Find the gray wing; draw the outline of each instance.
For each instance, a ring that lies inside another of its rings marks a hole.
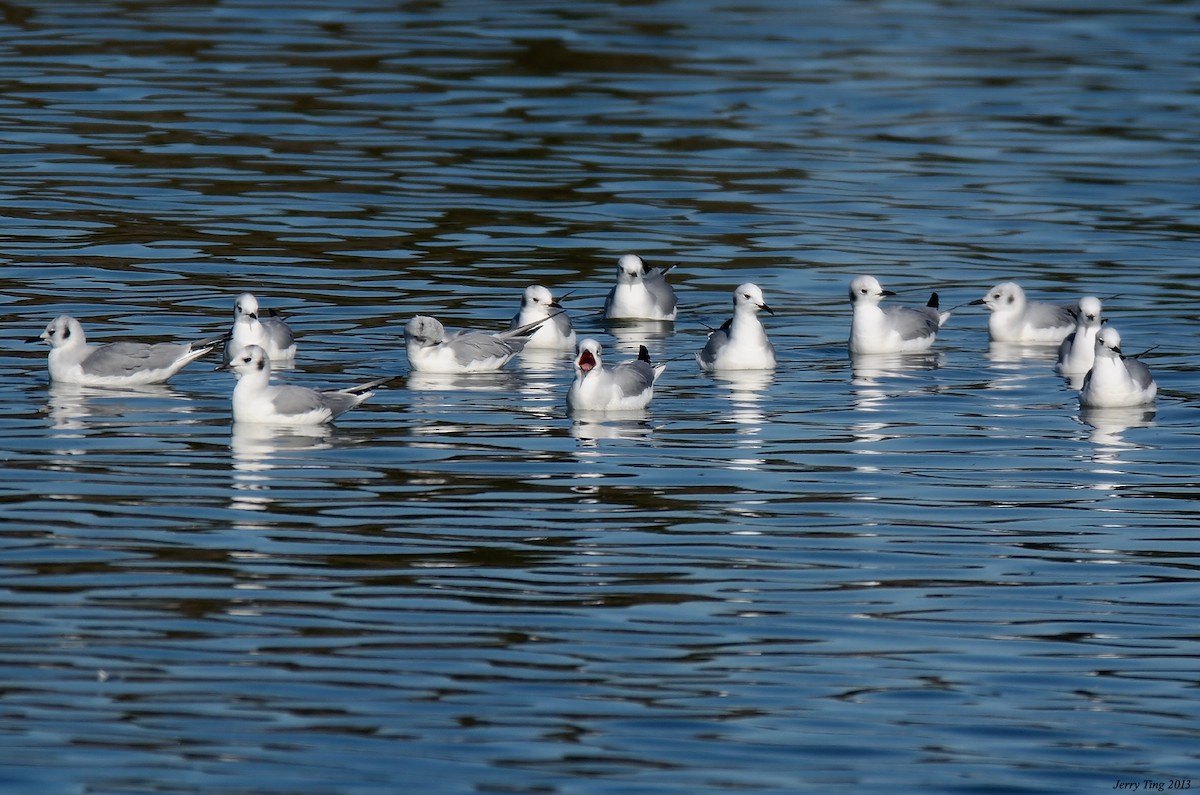
[[[1078,307],[1069,305],[1060,305],[1038,302],[1027,304],[1025,318],[1036,328],[1057,328],[1076,324],[1079,312]]]
[[[1072,332],[1062,341],[1058,350],[1057,361],[1060,365],[1064,363],[1072,349],[1074,345],[1074,341],[1076,337],[1076,332]]]
[[[271,341],[280,349],[285,349],[293,345],[295,341],[294,334],[288,325],[283,321],[277,318],[270,318],[261,321],[265,331]]]
[[[900,306],[885,309],[885,313],[903,340],[921,339],[936,334],[939,328],[939,315],[936,309],[928,307],[923,307],[916,309]]]
[[[623,363],[614,368],[613,375],[615,385],[623,395],[629,396],[638,394],[653,386],[655,379],[653,366],[645,361],[638,361]]]
[[[189,351],[189,346],[173,343],[148,344],[124,342],[107,344],[97,347],[88,358],[83,361],[81,366],[84,373],[99,376],[120,376],[146,370],[155,370],[168,368]]]
[[[562,336],[569,336],[573,330],[572,324],[565,311],[559,311],[553,314],[548,322],[554,324]]]
[[[710,364],[714,362],[718,351],[725,346],[729,341],[730,337],[728,330],[731,324],[727,321],[724,325],[710,334],[707,343],[699,354],[702,361]]]
[[[457,361],[464,365],[480,359],[508,356],[524,347],[525,340],[517,338],[506,340],[499,339],[494,336],[480,332],[466,332],[446,340],[445,344],[450,347]]]
[[[661,271],[653,270],[643,276],[643,281],[646,288],[651,295],[655,306],[661,313],[666,314],[676,309],[676,298],[673,288],[666,281]]]
[[[612,306],[618,287],[619,286],[613,286],[608,293],[606,297],[603,309],[603,315],[607,317],[611,310]]]
[[[325,391],[321,393],[322,399],[332,412],[332,416],[335,418],[353,408],[365,400],[373,393],[369,392],[357,394],[342,390],[335,391]]]
[[[314,390],[297,386],[280,386],[275,388],[271,396],[272,405],[277,413],[283,415],[299,415],[328,407],[332,409],[323,394]]]
[[[1153,380],[1150,370],[1143,362],[1135,359],[1125,359],[1124,362],[1129,373],[1135,384],[1142,389],[1149,387]]]

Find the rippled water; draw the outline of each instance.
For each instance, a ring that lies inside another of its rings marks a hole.
[[[0,606],[0,791],[19,793],[619,793],[861,791],[1006,792],[1093,791],[1128,781],[1200,782],[1197,745],[1197,438],[1195,237],[1200,166],[1200,8],[1190,2],[1002,5],[911,2],[348,3],[48,3],[3,5],[0,109],[3,452]],[[200,338],[228,327],[234,295],[246,289],[288,314],[302,341],[291,382],[325,385],[408,371],[398,329],[414,313],[433,313],[453,326],[501,328],[534,281],[562,291],[578,327],[622,356],[644,341],[670,366],[646,415],[577,421],[564,413],[570,356],[527,357],[496,377],[403,379],[331,428],[289,434],[229,426],[230,377],[201,362],[160,388],[103,391],[47,385],[44,346],[27,344],[56,313],[76,314],[94,340]],[[982,311],[960,308],[930,356],[849,362],[845,283],[866,271],[915,304],[936,288],[949,308],[1011,277],[1041,298],[1101,294],[1130,351],[1145,349],[1161,388],[1156,410],[1083,413],[1043,351],[989,347]],[[689,356],[727,315],[731,287],[752,279],[765,289],[781,365],[773,375],[728,379],[699,374]],[[666,330],[607,329],[596,315],[622,252],[675,268],[682,316]]]

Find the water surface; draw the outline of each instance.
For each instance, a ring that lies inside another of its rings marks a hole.
[[[1187,3],[998,6],[929,2],[351,3],[37,3],[4,8],[0,103],[3,452],[0,606],[0,789],[25,793],[790,793],[840,787],[939,792],[1093,791],[1127,780],[1197,781],[1196,406],[1195,234],[1200,173],[1197,6]],[[230,426],[231,377],[202,360],[164,386],[132,391],[48,385],[44,347],[25,343],[60,312],[78,316],[92,339],[198,339],[228,327],[234,296],[247,289],[287,314],[301,341],[292,382],[342,386],[390,372],[405,377],[331,428],[289,432]],[[1052,371],[1052,351],[989,346],[982,310],[959,308],[930,355],[849,361],[846,283],[866,271],[915,304],[936,289],[951,308],[1012,277],[1047,300],[1099,294],[1131,353],[1148,348],[1161,395],[1152,410],[1080,412],[1073,389]],[[571,356],[525,357],[501,374],[465,379],[409,375],[398,330],[415,313],[435,314],[451,327],[502,328],[535,281],[561,292],[578,328],[619,359],[644,344],[669,367],[645,415],[577,419],[564,412]],[[745,280],[764,288],[779,369],[735,378],[700,374],[691,359]],[[621,253],[675,267],[681,317],[666,329],[607,328],[597,315]]]

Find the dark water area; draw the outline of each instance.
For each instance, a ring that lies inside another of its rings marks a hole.
[[[1089,792],[1131,781],[1200,788],[1197,480],[1197,235],[1200,159],[1200,6],[1194,3],[714,2],[441,3],[112,2],[0,4],[0,397],[0,793],[528,793],[564,795],[808,791]],[[79,317],[91,340],[193,340],[225,331],[240,291],[286,313],[301,345],[288,382],[339,387],[384,374],[404,376],[332,427],[291,431],[230,424],[231,376],[202,359],[161,387],[102,389],[48,384],[44,345],[26,343],[62,312]],[[400,332],[414,314],[433,314],[452,327],[502,329],[534,282],[561,294],[578,330],[618,359],[645,344],[668,368],[645,415],[573,418],[564,409],[572,355],[525,355],[500,373],[467,378],[410,374]],[[1073,388],[1052,370],[1053,350],[989,345],[984,310],[962,305],[1009,278],[1046,301],[1099,295],[1128,352],[1144,351],[1161,389],[1152,409],[1081,412]],[[929,355],[850,361],[846,284],[868,272],[915,305],[935,289],[954,314]],[[765,291],[776,372],[705,376],[690,357],[729,313],[731,289],[750,280]],[[664,329],[608,327],[598,314],[622,253],[674,268],[681,315]]]

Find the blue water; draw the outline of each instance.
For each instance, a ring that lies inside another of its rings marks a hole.
[[[0,334],[0,430],[0,791],[18,793],[518,793],[568,795],[807,791],[1088,792],[1135,780],[1200,785],[1197,734],[1197,405],[1195,239],[1200,171],[1200,7],[1193,3],[999,5],[910,2],[413,3],[114,3],[6,5],[0,39]],[[229,327],[234,296],[246,289],[287,314],[301,341],[290,382],[335,387],[390,373],[404,377],[328,429],[289,433],[230,427],[231,377],[204,359],[158,388],[106,391],[48,385],[43,345],[26,343],[60,312],[78,316],[92,340],[202,338]],[[936,289],[948,309],[1011,277],[1046,301],[1100,295],[1128,351],[1144,351],[1161,389],[1154,409],[1083,414],[1047,350],[989,347],[983,310],[959,307],[929,355],[851,363],[846,283],[868,272],[915,305]],[[452,327],[503,328],[531,282],[562,292],[576,326],[620,359],[643,342],[669,367],[645,416],[577,420],[564,411],[571,355],[521,358],[500,375],[463,379],[410,376],[399,329],[413,314],[433,314]],[[781,363],[773,374],[730,379],[701,374],[691,360],[743,281],[759,283],[776,314],[765,319]],[[597,313],[624,252],[673,269],[682,311],[673,327],[648,336],[604,325]]]

